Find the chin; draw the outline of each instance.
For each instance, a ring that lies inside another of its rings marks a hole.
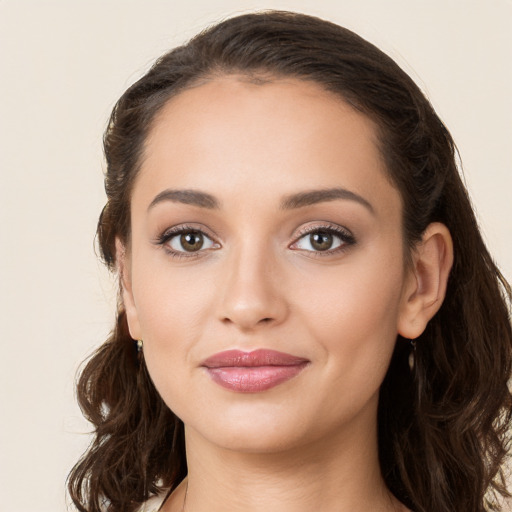
[[[198,436],[207,442],[227,450],[236,451],[243,453],[273,453],[291,449],[307,441],[312,434],[307,427],[294,411],[277,410],[273,407],[266,407],[262,408],[256,407],[237,407],[224,409],[221,416],[219,410],[204,412],[200,418],[184,415],[183,419],[186,426],[186,435],[192,437]]]
[[[223,426],[217,429],[213,429],[205,433],[199,432],[208,442],[226,450],[242,453],[265,454],[279,453],[295,449],[307,441],[305,436],[293,431],[277,429],[273,426],[269,425],[263,427],[258,423],[247,427],[243,426],[234,425],[230,428]]]

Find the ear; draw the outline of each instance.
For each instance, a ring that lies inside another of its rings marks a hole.
[[[121,291],[121,295],[124,308],[126,312],[129,331],[132,338],[136,340],[142,339],[142,335],[138,318],[138,316],[134,298],[132,291],[131,266],[130,257],[126,249],[125,245],[121,242],[119,238],[116,238],[116,260],[118,268]]]
[[[448,277],[453,263],[453,245],[451,236],[447,227],[443,224],[436,222],[429,225],[423,234],[422,239],[417,245],[412,254],[412,264],[408,270],[403,290],[398,321],[398,333],[405,338],[414,339],[422,334],[427,324],[440,308],[445,297],[446,293]]]

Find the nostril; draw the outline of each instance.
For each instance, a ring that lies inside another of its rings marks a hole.
[[[255,321],[249,319],[249,320],[241,318],[232,318],[227,316],[222,319],[222,322],[226,324],[236,324],[244,328],[248,328],[250,329],[259,325],[266,325],[272,323],[275,319],[271,317],[265,317]]]

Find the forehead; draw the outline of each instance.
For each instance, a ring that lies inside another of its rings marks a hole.
[[[345,186],[357,193],[378,194],[385,184],[396,196],[396,192],[389,182],[377,143],[377,128],[369,118],[354,109],[339,97],[315,83],[296,79],[281,79],[262,83],[247,80],[238,76],[226,76],[208,81],[179,93],[164,106],[154,121],[146,142],[139,180],[155,194],[168,187],[185,188],[199,188],[221,193],[245,186],[244,194],[295,193],[297,189]]]
[[[259,142],[270,144],[266,136],[269,130],[280,133],[282,138],[288,135],[309,137],[312,131],[318,132],[328,124],[332,126],[343,124],[350,131],[357,130],[360,142],[364,138],[369,142],[377,142],[376,134],[377,128],[369,118],[351,107],[341,96],[327,90],[316,82],[290,78],[258,80],[240,75],[227,75],[202,81],[172,97],[155,117],[146,142],[146,148],[162,142],[162,138],[171,135],[186,137],[191,135],[196,142],[212,142],[211,128],[221,128],[225,131],[233,130],[239,134],[244,133],[251,139],[253,145]]]

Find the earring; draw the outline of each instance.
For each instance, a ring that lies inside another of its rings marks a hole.
[[[142,351],[143,347],[143,340],[137,340],[136,342],[137,352],[139,355]]]
[[[411,372],[414,370],[415,364],[416,340],[410,340],[410,346],[411,344],[410,352],[408,358],[408,364]]]

